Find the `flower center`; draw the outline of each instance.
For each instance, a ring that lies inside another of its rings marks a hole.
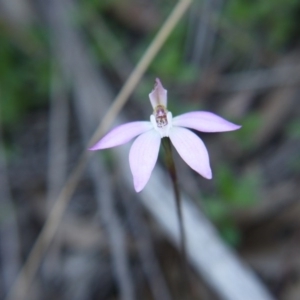
[[[152,115],[150,116],[150,120],[152,124],[154,129],[160,134],[161,138],[170,136],[169,135],[169,131],[172,126],[172,113],[167,110],[165,106],[161,105],[157,105],[159,106],[156,106]]]
[[[154,113],[155,118],[157,125],[157,127],[161,128],[166,126],[168,125],[167,114],[167,110],[164,106],[160,105],[159,105],[155,108]]]

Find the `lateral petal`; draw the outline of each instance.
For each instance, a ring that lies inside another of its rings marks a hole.
[[[139,135],[143,133],[152,129],[153,127],[151,123],[152,122],[144,121],[139,121],[135,122],[132,122],[121,125],[113,129],[108,133],[93,146],[88,150],[97,150],[109,148],[121,145],[128,142],[129,141]]]
[[[212,174],[209,161],[209,156],[206,148],[204,144],[200,138],[190,130],[180,127],[171,128],[169,137],[170,137],[172,143],[184,161],[194,170],[204,177],[208,179],[212,179]]]
[[[232,123],[213,113],[204,111],[194,111],[196,112],[191,112],[180,115],[173,118],[173,126],[180,126],[189,128],[197,130],[203,132],[219,132],[232,131],[241,128],[241,126]]]
[[[160,135],[155,130],[151,130],[146,132],[142,134],[136,139],[132,145],[129,155],[129,161],[131,170],[133,177],[134,185],[136,192],[140,192],[144,188],[148,181],[150,177],[157,160],[161,139]]]

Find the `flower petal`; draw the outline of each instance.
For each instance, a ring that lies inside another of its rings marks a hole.
[[[212,179],[212,174],[209,161],[209,156],[206,148],[204,144],[200,138],[195,134],[191,131],[187,129],[179,127],[173,127],[170,131],[170,138],[172,143],[184,161],[194,170],[204,177],[208,179]]]
[[[140,135],[134,142],[130,150],[129,157],[129,161],[131,170],[133,177],[134,185],[136,192],[140,192],[144,188],[150,177],[153,169],[157,160],[161,139],[159,134],[155,130],[151,130]]]
[[[232,123],[215,114],[209,112],[203,111],[194,111],[196,112],[191,112],[183,114],[173,118],[173,126],[180,126],[189,128],[204,132],[220,132],[238,130],[241,126]]]
[[[126,143],[135,137],[143,133],[152,129],[153,127],[151,123],[152,122],[144,121],[139,121],[135,122],[132,122],[121,125],[115,128],[108,133],[93,146],[94,147],[89,148],[89,150],[96,150],[109,148],[117,146]]]
[[[163,87],[159,79],[157,78],[156,77],[156,82],[154,88],[150,94],[149,95],[150,101],[153,108],[154,109],[159,105],[164,105],[162,106],[167,107],[167,90],[163,88]]]

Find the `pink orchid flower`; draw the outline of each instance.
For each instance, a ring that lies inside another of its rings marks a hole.
[[[150,177],[157,160],[162,137],[169,137],[172,143],[184,161],[194,170],[207,179],[211,179],[212,176],[207,149],[201,139],[195,133],[185,128],[189,128],[203,132],[221,132],[237,130],[241,127],[230,122],[212,113],[204,111],[196,111],[183,114],[173,118],[171,112],[167,110],[167,90],[164,89],[159,79],[156,79],[156,83],[154,89],[149,95],[150,101],[154,111],[150,117],[150,121],[139,121],[127,123],[114,128],[92,147],[88,150],[97,150],[109,148],[124,144],[137,136],[131,147],[129,155],[129,162],[136,192],[140,192],[146,185]]]

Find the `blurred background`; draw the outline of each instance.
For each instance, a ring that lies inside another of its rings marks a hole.
[[[220,134],[199,134],[209,150],[214,179],[210,181],[205,180],[186,166],[178,156],[176,160],[181,190],[216,228],[223,244],[231,248],[237,261],[250,267],[257,279],[275,299],[300,300],[300,177],[300,104],[299,100],[300,72],[299,36],[300,32],[300,2],[296,0],[261,0],[257,1],[229,0],[197,0],[192,3],[161,49],[120,114],[122,120],[147,120],[152,112],[148,97],[157,76],[168,91],[168,108],[175,115],[194,110],[209,110],[243,126],[240,131]],[[146,49],[176,4],[176,0],[52,0],[0,0],[0,275],[0,298],[8,293],[31,250],[63,185],[87,146],[87,142]],[[24,299],[153,299],[157,300],[184,299],[178,292],[182,274],[179,251],[163,228],[140,201],[132,186],[125,184],[113,150],[95,153],[100,168],[84,172],[69,203],[53,242],[46,250]],[[206,275],[195,272],[191,261],[190,271],[193,294],[185,299],[223,299],[221,294],[207,282]],[[122,148],[127,156],[128,149]]]

